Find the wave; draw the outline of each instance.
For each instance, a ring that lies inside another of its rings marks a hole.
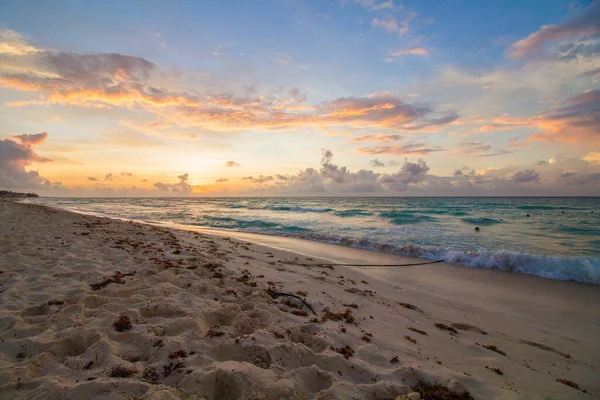
[[[381,212],[378,216],[385,218],[389,218],[391,223],[397,225],[405,225],[416,224],[426,222],[433,222],[437,221],[437,218],[425,215],[418,214],[416,213],[421,211],[410,210],[396,211],[391,211]]]
[[[372,215],[372,213],[359,209],[351,209],[349,210],[336,211],[335,210],[334,215],[341,217],[345,217],[362,216]]]
[[[247,220],[229,217],[222,217],[202,216],[198,222],[186,223],[190,225],[201,226],[216,228],[237,229],[252,232],[268,233],[271,232],[300,232],[309,231],[309,229],[293,225],[286,225],[257,219]]]
[[[406,215],[400,217],[394,218],[390,220],[391,223],[397,225],[408,225],[421,223],[426,222],[434,222],[438,219],[430,216],[422,215]]]
[[[539,205],[524,205],[520,206],[517,206],[513,208],[524,210],[577,210],[581,210],[581,208],[565,206],[559,206]]]
[[[585,283],[600,284],[600,257],[590,257],[584,256],[574,257],[538,255],[522,252],[507,250],[490,251],[486,250],[474,251],[462,251],[434,246],[423,246],[410,243],[398,246],[392,244],[375,241],[365,238],[353,238],[311,233],[277,233],[281,236],[291,237],[376,251],[426,259],[439,260],[468,267],[492,269],[538,276],[547,279],[573,281]]]
[[[500,224],[504,222],[503,220],[500,220],[492,218],[482,217],[478,217],[480,218],[462,218],[461,221],[471,224],[476,225],[480,225],[487,226],[491,225]]]
[[[295,206],[287,206],[273,205],[257,206],[238,204],[227,204],[226,207],[232,209],[262,210],[281,211],[287,211],[303,213],[307,213],[311,212],[318,213],[324,213],[334,211],[333,209],[329,208],[315,208]]]

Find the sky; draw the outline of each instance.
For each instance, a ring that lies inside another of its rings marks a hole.
[[[0,189],[31,191],[47,196],[547,196],[600,195],[600,1],[512,1],[338,0],[108,1],[28,1],[0,2]]]

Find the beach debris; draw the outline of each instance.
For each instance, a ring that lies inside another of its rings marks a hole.
[[[183,350],[180,350],[172,352],[168,355],[169,359],[182,358],[186,358],[187,356],[187,352]]]
[[[130,369],[119,365],[120,366],[116,366],[111,370],[110,377],[117,378],[127,378],[137,373],[138,371],[134,369]]]
[[[439,383],[431,384],[423,381],[419,381],[416,385],[412,387],[412,390],[420,394],[421,399],[434,400],[475,400],[468,391],[460,393],[454,392]]]
[[[402,302],[398,302],[398,304],[404,308],[417,311],[423,313],[423,311],[416,306],[413,305],[408,303]]]
[[[466,331],[472,331],[483,335],[487,335],[488,333],[479,328],[475,326],[464,323],[452,323],[451,326],[456,329]]]
[[[219,326],[214,326],[210,328],[205,336],[208,337],[219,337],[225,335],[225,332],[221,331],[218,330]]]
[[[354,355],[354,351],[351,346],[347,345],[342,347],[336,348],[333,346],[329,347],[332,348],[330,349],[340,354],[342,354],[345,359],[348,359]]]
[[[390,359],[390,363],[394,364],[395,363],[399,363],[399,359],[398,356],[395,356]]]
[[[144,371],[142,376],[142,380],[146,381],[153,384],[157,384],[160,380],[160,376],[156,370],[156,368],[151,366],[148,366]]]
[[[480,231],[480,229],[477,225],[474,229],[476,231]]]
[[[502,370],[498,368],[494,367],[485,366],[485,368],[494,372],[499,375],[504,375]]]
[[[428,335],[427,332],[424,331],[413,327],[407,327],[407,329],[420,334],[423,335]]]
[[[125,284],[125,280],[122,278],[135,275],[135,271],[128,273],[121,273],[120,271],[116,271],[114,275],[107,277],[102,281],[94,284],[90,284],[92,290],[96,291],[101,289],[112,283],[119,284]]]
[[[361,339],[366,342],[368,342],[368,343],[372,341],[373,335],[370,333],[365,332],[362,336]]]
[[[164,346],[164,344],[163,340],[158,340],[158,341],[154,343],[153,347],[156,348],[160,348]]]
[[[55,305],[64,305],[65,303],[65,301],[58,299],[54,299],[56,300],[51,300],[46,303],[50,306]]]
[[[271,331],[275,336],[275,337],[279,339],[283,339],[285,336],[277,331],[273,329],[271,329]]]
[[[295,293],[300,296],[307,297],[308,295],[309,294],[305,291],[302,291],[300,290]]]
[[[84,366],[83,367],[84,370],[88,370],[93,366],[94,362],[92,359],[91,361],[90,361]]]
[[[405,337],[404,335],[404,338],[414,344],[418,343],[417,342],[416,339],[415,339],[410,336],[406,335]]]
[[[581,390],[579,385],[576,383],[572,381],[562,378],[557,378],[556,381],[573,388],[579,390]]]
[[[165,378],[169,376],[174,372],[178,371],[184,367],[184,365],[182,362],[172,363],[172,362],[167,365],[163,366],[163,375]]]
[[[122,314],[117,321],[114,322],[113,325],[118,332],[124,332],[130,330],[132,327],[132,323],[130,317],[124,314]]]
[[[280,296],[287,296],[295,298],[301,300],[303,304],[307,306],[315,316],[317,314],[309,303],[306,302],[306,300],[299,296],[291,293],[282,292],[275,290],[270,287],[265,291],[273,298],[276,298]]]
[[[343,291],[350,293],[357,294],[367,297],[368,296],[374,296],[374,292],[370,290],[362,290],[357,288],[351,287],[353,288],[348,288]]]
[[[458,332],[455,328],[449,326],[442,323],[435,323],[434,326],[441,330],[445,330],[455,334],[459,333]]]
[[[257,283],[253,281],[252,280],[252,276],[248,270],[243,270],[241,276],[236,279],[236,281],[241,283],[244,285],[252,287],[256,287]]]
[[[358,309],[358,305],[354,303],[349,303],[351,304],[342,304],[343,306],[352,308],[357,309]]]
[[[303,310],[293,310],[290,312],[294,315],[306,317],[308,316],[308,312],[307,312]]]
[[[338,321],[344,321],[347,323],[357,325],[357,322],[350,309],[346,309],[343,313],[338,313],[332,312],[327,306],[322,312],[321,322],[326,322],[327,320]]]
[[[506,353],[498,348],[497,346],[493,345],[483,345],[481,346],[487,349],[498,353],[502,355],[506,356]]]
[[[531,346],[547,351],[553,352],[563,357],[570,359],[571,355],[570,354],[559,351],[549,346],[541,344],[527,340],[523,340],[522,342]]]

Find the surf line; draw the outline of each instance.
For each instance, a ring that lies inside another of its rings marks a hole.
[[[399,264],[349,264],[345,263],[329,264],[296,264],[296,265],[320,267],[329,267],[329,266],[333,267],[337,266],[356,267],[402,267],[413,266],[434,264],[444,262],[446,261],[443,259],[439,260],[432,261],[419,263]]]

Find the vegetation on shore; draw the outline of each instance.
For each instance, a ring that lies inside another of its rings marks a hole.
[[[40,196],[34,193],[22,193],[3,190],[0,190],[0,198],[36,198]]]

